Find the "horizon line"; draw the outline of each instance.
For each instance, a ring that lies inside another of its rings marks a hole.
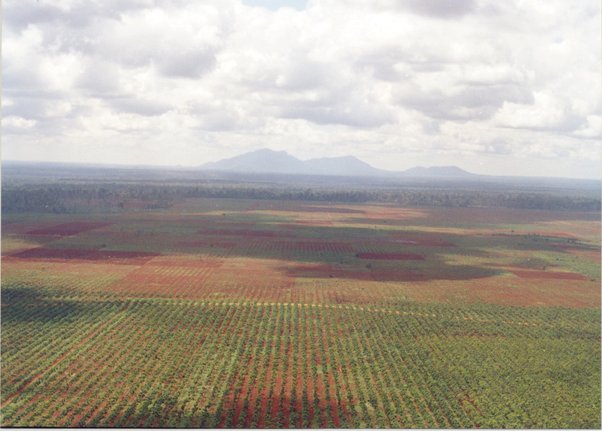
[[[112,168],[138,168],[151,169],[155,168],[166,169],[185,169],[209,172],[236,173],[240,173],[258,175],[267,174],[290,175],[276,172],[251,172],[228,170],[215,170],[201,168],[205,164],[214,162],[206,162],[200,165],[135,164],[131,163],[117,162],[113,163],[107,162],[60,161],[36,160],[26,160],[0,159],[2,166],[6,163],[11,164],[59,164],[75,166],[82,166]],[[602,181],[602,175],[596,178],[590,177],[584,177],[582,178],[572,177],[530,175],[515,175],[507,174],[503,175],[481,174],[469,171],[456,165],[441,165],[421,166],[417,165],[406,169],[396,171],[374,168],[384,172],[395,173],[401,173],[414,168],[455,167],[456,167],[476,177],[499,178],[510,178],[539,179],[543,180],[550,179],[564,180],[585,181]],[[317,176],[312,174],[296,173],[292,173],[296,175]],[[378,178],[377,175],[368,177]],[[290,155],[287,151],[283,150],[286,153]],[[350,176],[355,178],[355,175]]]

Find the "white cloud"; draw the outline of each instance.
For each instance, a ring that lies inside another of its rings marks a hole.
[[[202,2],[138,0],[62,1],[8,0],[4,2],[3,56],[3,152],[5,158],[72,160],[141,163],[197,164],[265,146],[285,150],[303,158],[353,154],[383,168],[402,169],[426,160],[433,164],[459,164],[468,169],[481,170],[484,163],[498,163],[501,170],[514,166],[531,166],[522,173],[548,175],[563,171],[578,176],[598,176],[601,152],[600,2],[585,0],[567,6],[565,1],[421,0],[315,0],[295,2],[295,8],[281,8],[273,1],[206,0]]]
[[[554,131],[563,132],[570,132],[578,128],[584,119],[575,114],[569,105],[559,98],[547,93],[539,92],[534,94],[534,101],[530,104],[523,104],[508,102],[504,102],[502,108],[498,111],[494,120],[497,125],[504,127]]]
[[[35,120],[26,119],[22,117],[14,116],[2,117],[2,127],[12,129],[29,129],[37,125]]]
[[[602,117],[598,115],[589,115],[586,119],[585,123],[582,124],[580,128],[574,131],[574,135],[578,137],[594,139],[602,139]]]

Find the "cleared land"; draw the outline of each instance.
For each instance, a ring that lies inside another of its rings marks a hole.
[[[237,427],[499,427],[600,428],[600,213],[503,209],[423,209],[367,204],[327,204],[205,198],[184,200],[167,209],[148,210],[126,209],[119,213],[76,215],[7,214],[2,220],[2,426]]]

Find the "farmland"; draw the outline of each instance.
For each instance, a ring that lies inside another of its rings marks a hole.
[[[517,428],[600,428],[600,213],[596,211],[564,211],[505,208],[410,207],[384,203],[336,203],[195,197],[179,199],[164,208],[127,208],[66,213],[6,213],[2,219],[2,426],[190,427]]]

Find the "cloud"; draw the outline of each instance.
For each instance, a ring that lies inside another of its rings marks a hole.
[[[23,28],[33,24],[35,25],[44,24],[67,26],[73,29],[87,29],[96,19],[110,17],[117,18],[121,13],[153,6],[154,0],[104,0],[100,2],[77,0],[24,0],[16,1],[4,1],[3,8],[3,16],[7,25],[13,28]]]
[[[155,116],[163,114],[167,112],[171,109],[171,105],[157,101],[125,97],[117,97],[113,99],[107,99],[116,112],[133,113],[144,116]]]
[[[116,64],[112,62],[90,56],[85,58],[82,71],[75,85],[75,90],[83,94],[101,97],[105,96],[109,97],[112,95],[119,94],[123,92],[122,80],[127,80],[130,75],[126,73]]]
[[[558,98],[545,93],[536,93],[533,103],[529,104],[514,103],[510,101],[503,104],[502,108],[498,111],[494,120],[498,126],[504,127],[542,131],[570,132],[576,130],[583,123],[584,119],[574,113],[570,105],[566,104]]]
[[[155,8],[130,11],[121,14],[119,19],[110,19],[97,31],[98,39],[91,45],[93,52],[104,58],[110,58],[127,67],[135,67],[154,66],[160,74],[170,77],[196,78],[209,71],[215,64],[215,55],[220,46],[223,28],[220,26],[219,13],[215,8],[198,5],[192,14],[176,9],[166,10]]]
[[[273,10],[277,10],[283,7],[287,7],[296,9],[301,10],[306,7],[306,0],[288,0],[284,1],[280,0],[243,0],[243,3],[251,6],[255,6],[262,7]]]
[[[387,169],[403,169],[413,163],[449,164],[462,162],[467,169],[497,160],[500,166],[531,166],[527,173],[551,174],[572,165],[575,175],[599,175],[602,106],[600,68],[600,3],[594,0],[584,0],[569,7],[561,0],[537,2],[478,0],[311,0],[283,8],[275,1],[206,0],[198,3],[181,0],[107,0],[100,2],[76,0],[6,0],[3,5],[3,153],[5,157],[73,159],[90,157],[91,161],[196,164],[266,145],[306,157],[352,154]]]
[[[396,0],[395,2],[402,8],[404,8],[418,14],[440,18],[451,18],[460,17],[474,11],[476,6],[475,1],[473,0]]]
[[[405,13],[422,17],[440,19],[460,19],[465,16],[474,13],[479,12],[478,2],[474,0],[373,0],[369,2],[361,0],[318,0],[320,3],[325,2],[331,8],[336,7],[337,3],[342,6],[350,8],[392,13]],[[492,13],[495,9],[490,4],[485,4],[482,9],[486,12]]]
[[[527,103],[532,102],[532,96],[527,89],[512,85],[462,86],[447,93],[440,89],[428,89],[422,90],[411,85],[400,88],[397,98],[400,104],[408,108],[415,109],[434,119],[456,121],[485,120],[491,118],[506,102],[517,102]]]
[[[14,131],[15,130],[30,129],[36,125],[36,121],[17,116],[8,116],[2,118],[2,127],[10,129]]]
[[[296,107],[294,106],[281,110],[281,118],[303,119],[319,125],[336,124],[344,125],[354,127],[364,127],[368,128],[377,127],[390,122],[393,118],[386,112],[372,109],[368,106],[341,107],[336,105],[325,107]]]
[[[578,137],[590,139],[598,139],[598,140],[602,138],[602,116],[598,115],[591,115],[586,118],[586,120],[573,134]]]

